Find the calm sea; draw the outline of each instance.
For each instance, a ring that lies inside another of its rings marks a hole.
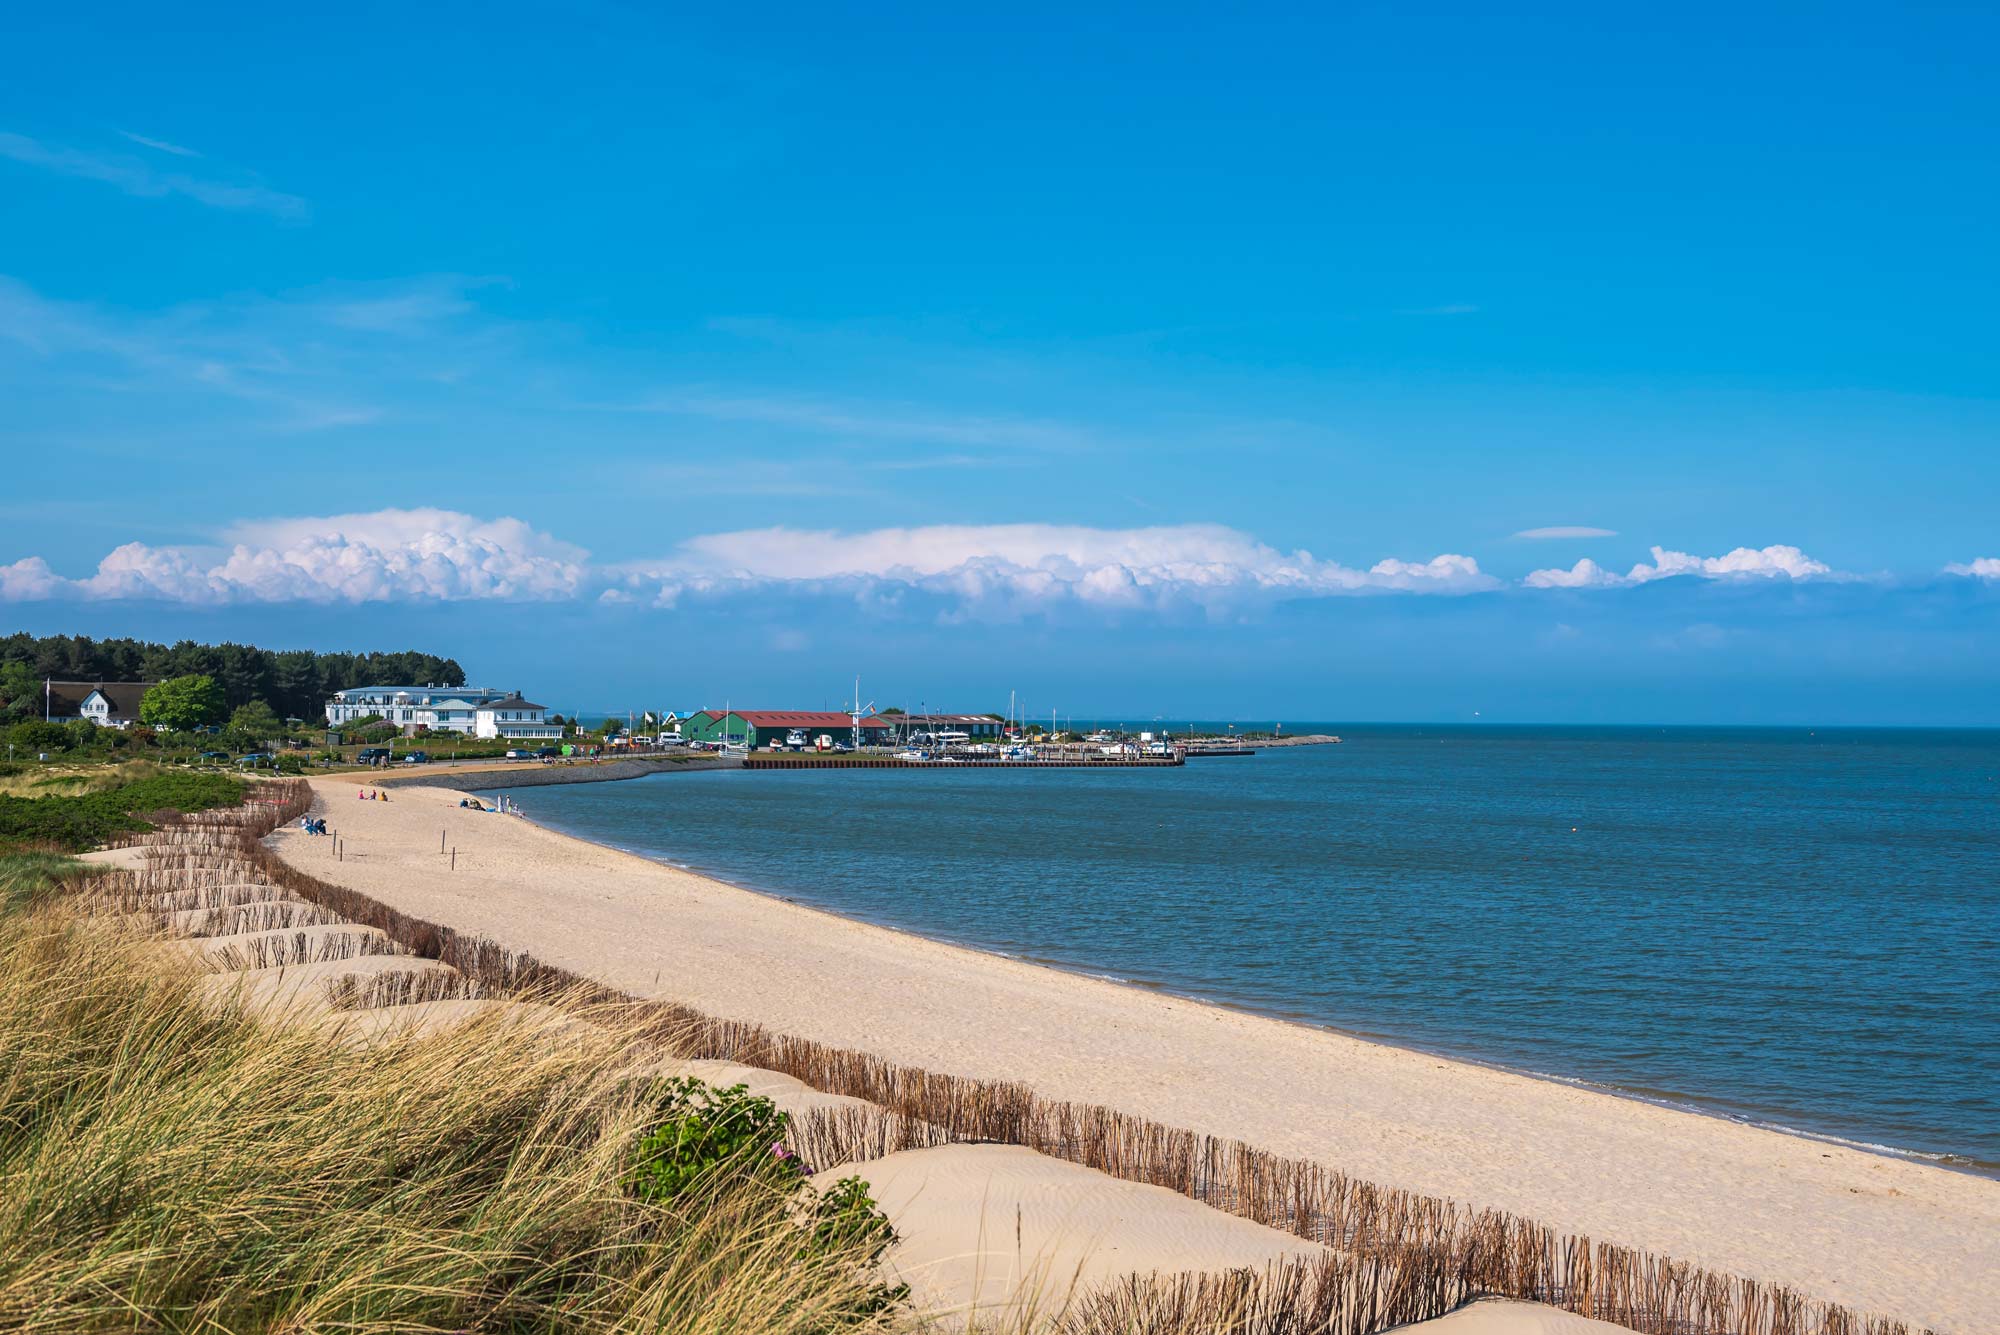
[[[1296,724],[1286,731],[1338,731],[1345,743],[1194,761],[1175,770],[714,772],[513,793],[544,824],[880,924],[1372,1037],[1992,1171],[2000,1167],[2000,731],[1439,728]]]

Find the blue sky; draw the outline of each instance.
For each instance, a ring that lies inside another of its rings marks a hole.
[[[2000,32],[1991,9],[1535,9],[1139,11],[766,8],[747,16],[588,6],[208,10],[199,25],[135,7],[5,19],[10,77],[0,84],[0,618],[24,629],[446,651],[486,679],[585,704],[824,702],[862,671],[886,699],[988,709],[1012,690],[1081,713],[1459,719],[2000,723],[2000,420],[1992,337],[2000,105],[1982,67]]]

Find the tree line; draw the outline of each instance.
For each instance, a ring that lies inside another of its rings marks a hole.
[[[221,687],[227,710],[262,701],[278,716],[311,720],[323,716],[324,702],[335,691],[370,685],[409,684],[465,685],[465,672],[456,660],[419,652],[324,653],[307,650],[274,651],[230,642],[212,645],[185,640],[169,645],[124,638],[97,640],[82,636],[37,637],[20,632],[0,639],[0,716],[40,717],[42,681],[164,681],[178,677],[209,676]]]

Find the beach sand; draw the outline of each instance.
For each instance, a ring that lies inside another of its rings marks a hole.
[[[1007,1325],[1025,1309],[1048,1317],[1072,1299],[1129,1275],[1264,1267],[1283,1258],[1315,1256],[1324,1249],[1291,1235],[1218,1211],[1164,1188],[1132,1183],[1012,1145],[950,1145],[896,1152],[867,1162],[824,1169],[818,1179],[861,1176],[900,1236],[885,1258],[889,1280],[910,1284],[914,1305],[936,1318],[973,1316]]]
[[[2000,1182],[1103,982],[849,921],[541,829],[524,820],[460,809],[458,791],[398,786],[387,802],[357,802],[352,779],[314,780],[346,855],[336,863],[331,840],[281,830],[272,843],[294,865],[409,913],[477,934],[628,991],[952,1074],[1022,1081],[1047,1096],[1096,1103],[1324,1163],[1378,1183],[1514,1211],[1592,1238],[1662,1252],[1725,1272],[1788,1284],[1811,1296],[1965,1335],[2000,1325]]]

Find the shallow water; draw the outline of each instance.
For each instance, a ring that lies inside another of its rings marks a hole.
[[[562,829],[878,923],[1370,1036],[1991,1170],[2000,1163],[2000,739],[1991,731],[1398,728],[1325,725],[1346,743],[1195,761],[1178,770],[711,772],[511,793],[532,818]]]

